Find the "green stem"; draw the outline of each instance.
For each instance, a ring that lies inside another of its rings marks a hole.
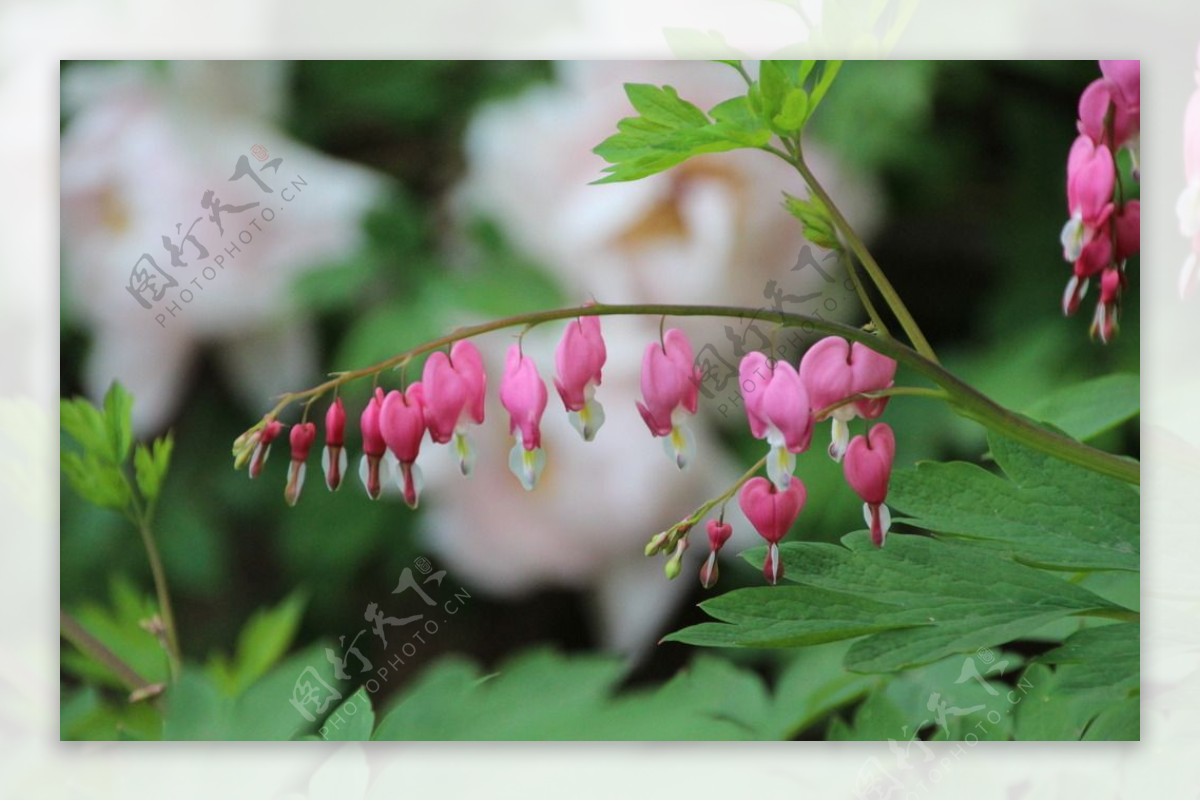
[[[860,343],[911,368],[944,390],[951,408],[958,414],[1036,450],[1096,472],[1133,484],[1140,482],[1140,465],[1135,461],[1099,450],[1044,427],[1003,407],[946,370],[934,360],[895,340],[876,336],[854,327],[818,318],[787,312],[716,305],[639,304],[592,304],[523,314],[461,328],[446,336],[430,341],[368,367],[337,374],[329,380],[306,390],[284,394],[265,418],[274,418],[290,404],[322,395],[349,382],[406,364],[414,358],[460,340],[515,326],[533,327],[538,324],[584,316],[605,316],[624,315],[694,317],[701,316],[760,320],[846,338]]]
[[[798,146],[795,157],[790,157],[775,150],[771,151],[789,162],[800,172],[810,189],[826,206],[835,225],[872,280],[918,353],[934,363],[938,362],[935,353],[904,303],[868,249],[807,165]]]
[[[107,668],[132,692],[143,690],[149,686],[149,682],[115,654],[99,640],[92,635],[72,616],[64,610],[60,610],[60,635],[80,651]]]
[[[853,395],[814,412],[814,421],[819,422],[825,420],[832,412],[841,407],[853,402],[884,397],[905,396],[927,397],[945,401],[949,401],[949,397],[944,390],[920,387],[890,387],[886,389]]]
[[[155,587],[159,610],[166,639],[168,661],[173,679],[178,679],[181,665],[181,656],[177,631],[164,568],[148,522],[148,517],[135,509],[137,517],[135,522],[142,539],[150,566]]]
[[[843,254],[846,262],[846,270],[850,277],[857,295],[872,323],[882,336],[891,338],[891,334],[865,288],[855,266],[852,258]]]

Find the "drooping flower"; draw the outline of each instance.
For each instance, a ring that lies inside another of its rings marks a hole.
[[[711,589],[719,579],[718,558],[719,551],[732,535],[732,526],[722,520],[709,520],[706,526],[710,549],[709,556],[700,568],[700,579],[702,586],[706,589]]]
[[[764,575],[769,583],[776,584],[783,574],[783,568],[778,549],[778,543],[787,534],[803,507],[807,493],[804,484],[793,475],[787,490],[779,492],[774,483],[760,476],[748,480],[739,493],[739,504],[743,512],[762,538],[769,543],[768,552],[763,568]]]
[[[316,425],[311,422],[305,422],[293,426],[290,433],[291,461],[284,493],[286,502],[293,507],[297,503],[303,487],[306,471],[306,462],[311,447],[316,438]]]
[[[665,332],[661,343],[652,343],[646,346],[642,365],[641,384],[643,400],[637,403],[638,410],[653,435],[664,438],[664,448],[680,469],[685,468],[695,454],[695,439],[684,420],[684,413],[695,414],[698,403],[698,388],[703,376],[694,364],[693,350],[687,335],[679,329],[670,329]]]
[[[249,478],[257,478],[261,473],[270,450],[271,443],[285,427],[277,420],[269,420],[256,435],[256,441],[250,461],[249,468]]]
[[[1116,177],[1112,153],[1106,145],[1096,145],[1088,136],[1080,135],[1075,141],[1068,156],[1067,177],[1067,194],[1069,218],[1061,233],[1064,258],[1070,262],[1078,262],[1085,247],[1104,230],[1104,226],[1114,209],[1112,200]]]
[[[513,344],[507,352],[505,369],[500,386],[500,401],[510,415],[510,434],[515,436],[516,441],[510,453],[509,466],[526,490],[533,490],[545,464],[545,455],[541,447],[540,421],[546,407],[548,398],[546,387],[533,360],[523,355],[519,344]]]
[[[875,351],[860,342],[849,343],[841,337],[829,336],[815,343],[804,355],[800,363],[799,375],[808,393],[813,415],[839,402],[856,395],[884,390],[892,386],[897,366],[896,361]],[[878,418],[886,408],[888,397],[858,399],[839,406],[828,415],[833,419],[829,455],[836,461],[842,461],[849,439],[849,421],[857,417],[868,419]]]
[[[1122,147],[1128,147],[1133,158],[1135,174],[1138,168],[1138,155],[1140,132],[1140,62],[1135,60],[1103,60],[1099,62],[1102,76],[1093,81],[1082,93],[1079,103],[1079,131],[1097,144],[1107,144],[1114,151]]]
[[[1190,251],[1183,264],[1179,278],[1178,287],[1181,298],[1189,297],[1200,281],[1200,48],[1197,50],[1197,83],[1185,109],[1183,124],[1183,150],[1185,187],[1177,200],[1176,207],[1180,233],[1190,241]]]
[[[431,438],[435,443],[444,444],[453,439],[462,475],[469,475],[475,462],[475,454],[466,432],[468,425],[482,423],[484,419],[484,401],[486,389],[486,377],[480,353],[473,343],[461,339],[453,345],[449,355],[441,351],[431,354],[425,364],[422,380],[426,420]]]
[[[380,419],[384,398],[383,389],[378,387],[359,418],[363,445],[363,455],[360,465],[359,474],[368,495],[372,500],[378,500],[382,491],[382,484],[388,477],[390,465],[385,459],[388,449],[380,429]]]
[[[584,316],[568,324],[555,351],[556,374],[554,383],[567,411],[571,423],[586,441],[591,441],[605,421],[603,406],[594,399],[595,389],[601,383],[602,371],[607,355],[599,318],[595,316]]]
[[[850,443],[845,456],[844,475],[849,485],[864,500],[864,518],[870,529],[872,541],[878,548],[883,546],[890,524],[890,512],[885,504],[895,452],[894,433],[889,425],[881,423],[872,426],[867,435],[856,436]]]
[[[422,383],[416,382],[403,391],[395,390],[388,393],[383,401],[379,416],[379,428],[387,447],[399,463],[400,472],[397,481],[407,505],[414,510],[418,505],[420,491],[423,483],[420,468],[416,463],[422,439],[426,430],[426,417]]]
[[[788,488],[795,464],[795,454],[806,451],[811,441],[813,425],[809,394],[796,369],[786,362],[780,361],[773,364],[761,352],[751,352],[744,357],[739,366],[739,384],[752,434],[757,438],[766,440],[770,446],[767,464],[768,475],[781,492]]]
[[[344,434],[346,415],[342,399],[338,396],[330,406],[325,416],[325,445],[322,452],[322,466],[327,487],[331,491],[336,491],[340,486],[346,470],[348,460],[344,445]]]

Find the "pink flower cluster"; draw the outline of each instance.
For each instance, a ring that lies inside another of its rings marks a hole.
[[[784,572],[778,547],[807,501],[804,483],[793,475],[796,455],[809,449],[816,423],[833,418],[830,457],[842,463],[847,482],[864,501],[864,513],[874,544],[882,547],[891,521],[885,500],[896,446],[888,424],[874,424],[867,433],[850,439],[849,422],[858,417],[872,421],[883,413],[889,398],[875,394],[892,386],[897,362],[859,343],[832,336],[809,348],[798,368],[755,351],[743,357],[738,377],[751,433],[768,444],[767,477],[755,476],[742,485],[738,498],[742,511],[769,546],[763,574],[775,584]],[[358,473],[369,497],[378,500],[386,483],[394,481],[408,506],[416,509],[423,484],[417,459],[426,433],[435,444],[453,444],[462,474],[469,475],[475,462],[467,429],[483,422],[487,378],[478,348],[464,340],[428,357],[420,380],[399,391],[377,388],[359,417],[363,453]],[[681,470],[694,456],[695,440],[686,422],[697,410],[701,373],[695,365],[692,345],[683,331],[670,328],[644,350],[641,378],[642,399],[636,405],[652,436],[662,438],[667,453]],[[592,441],[605,418],[595,395],[607,356],[598,316],[583,316],[569,323],[555,353],[555,387],[572,422],[585,441]],[[509,432],[515,439],[508,466],[526,490],[533,490],[546,463],[539,427],[548,402],[548,390],[533,360],[522,352],[519,342],[509,348],[499,390],[500,401],[510,417]],[[341,398],[335,398],[325,414],[325,446],[321,461],[328,489],[338,490],[348,469],[345,442],[346,412]],[[284,498],[293,506],[300,498],[309,452],[317,437],[317,424],[305,420],[291,427],[291,458]],[[249,454],[250,477],[260,476],[271,445],[285,428],[278,420],[268,419],[234,445]],[[700,572],[706,588],[717,582],[717,553],[733,532],[723,518],[707,523],[710,553]],[[668,575],[677,575],[691,522],[675,528],[675,553],[668,564]],[[658,550],[669,539],[666,531],[653,540],[648,553]]]
[[[885,503],[896,446],[891,427],[883,423],[873,425],[867,434],[849,438],[849,422],[857,417],[872,420],[881,416],[889,398],[869,396],[892,386],[897,362],[857,342],[852,344],[835,335],[819,341],[804,354],[798,369],[783,361],[772,361],[758,351],[746,355],[739,366],[739,383],[752,435],[768,442],[767,469],[769,479],[757,475],[743,484],[738,497],[740,508],[769,547],[762,571],[769,583],[777,583],[784,571],[777,546],[793,525],[805,503],[808,493],[802,481],[794,476],[795,455],[809,449],[815,424],[828,417],[834,420],[829,455],[842,463],[846,481],[864,501],[864,515],[875,545],[882,548],[891,520]],[[701,583],[710,588],[716,579],[716,554],[729,535],[723,522],[709,521],[710,556],[701,569]]]
[[[1140,204],[1136,199],[1124,200],[1115,155],[1120,148],[1127,148],[1132,156],[1134,179],[1138,178],[1138,147],[1140,131],[1140,61],[1100,61],[1101,76],[1086,88],[1079,101],[1078,135],[1069,152],[1067,168],[1067,194],[1069,218],[1060,235],[1064,258],[1074,266],[1062,299],[1064,315],[1075,314],[1092,280],[1099,276],[1100,294],[1090,332],[1107,344],[1116,333],[1121,295],[1127,284],[1125,261],[1140,251]]]

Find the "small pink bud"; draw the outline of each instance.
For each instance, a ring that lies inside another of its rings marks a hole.
[[[291,459],[284,495],[288,504],[294,506],[298,501],[303,486],[306,470],[306,462],[311,447],[316,438],[316,425],[310,421],[293,426],[290,433]]]
[[[261,473],[269,453],[271,443],[284,428],[283,424],[276,420],[269,420],[257,435],[257,440],[249,466],[249,475],[252,479],[258,477]]]
[[[844,461],[844,474],[848,483],[865,502],[865,510],[871,529],[872,540],[876,546],[882,547],[890,519],[883,504],[886,499],[895,452],[894,434],[890,426],[882,423],[873,426],[866,436],[857,436],[849,444]]]
[[[399,462],[401,470],[400,484],[406,504],[411,508],[416,508],[419,500],[420,474],[415,464],[426,428],[425,408],[422,384],[418,382],[409,386],[406,391],[393,390],[386,395],[379,417],[381,434],[389,449]]]
[[[715,586],[719,578],[719,571],[717,555],[717,551],[713,550],[709,555],[705,561],[701,566],[699,574],[701,584],[706,589],[710,589]]]
[[[322,453],[322,466],[327,487],[331,492],[339,488],[347,466],[347,458],[344,446],[344,433],[346,418],[343,401],[339,396],[330,406],[325,416],[325,436],[326,444]]]
[[[728,541],[732,534],[732,527],[730,524],[721,522],[716,520],[709,520],[706,525],[707,532],[711,550],[718,551]]]
[[[383,459],[387,451],[387,446],[380,429],[380,416],[384,400],[384,389],[376,387],[374,394],[360,416],[360,426],[362,437],[363,457],[360,463],[359,474],[369,497],[374,501],[380,497],[383,479],[382,472],[386,471],[386,463]]]
[[[793,475],[788,490],[780,492],[773,483],[758,475],[746,482],[739,494],[739,505],[760,536],[770,543],[777,543],[787,534],[806,501],[805,485]]]

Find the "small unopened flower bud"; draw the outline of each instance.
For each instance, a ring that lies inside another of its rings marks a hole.
[[[667,545],[670,535],[670,531],[664,531],[655,535],[647,544],[644,552],[647,557],[653,556],[663,550]]]
[[[304,482],[306,471],[306,461],[312,445],[316,438],[316,425],[310,421],[293,426],[290,434],[291,456],[291,462],[284,494],[288,504],[294,506],[298,501]]]
[[[276,420],[269,420],[258,434],[257,440],[254,446],[253,454],[250,460],[249,472],[250,478],[257,478],[261,473],[266,460],[269,454],[270,446],[272,442],[284,428],[283,424]]]
[[[699,575],[702,586],[706,589],[710,589],[718,582],[719,574],[717,555],[717,551],[713,549],[701,567]]]
[[[326,444],[322,453],[322,466],[328,490],[334,491],[339,488],[346,469],[348,460],[344,445],[344,434],[346,415],[342,399],[338,397],[330,406],[325,416],[325,434]]]
[[[669,580],[673,580],[680,574],[683,555],[687,547],[687,540],[685,538],[679,540],[676,544],[674,553],[666,563],[664,567],[664,573]]]

